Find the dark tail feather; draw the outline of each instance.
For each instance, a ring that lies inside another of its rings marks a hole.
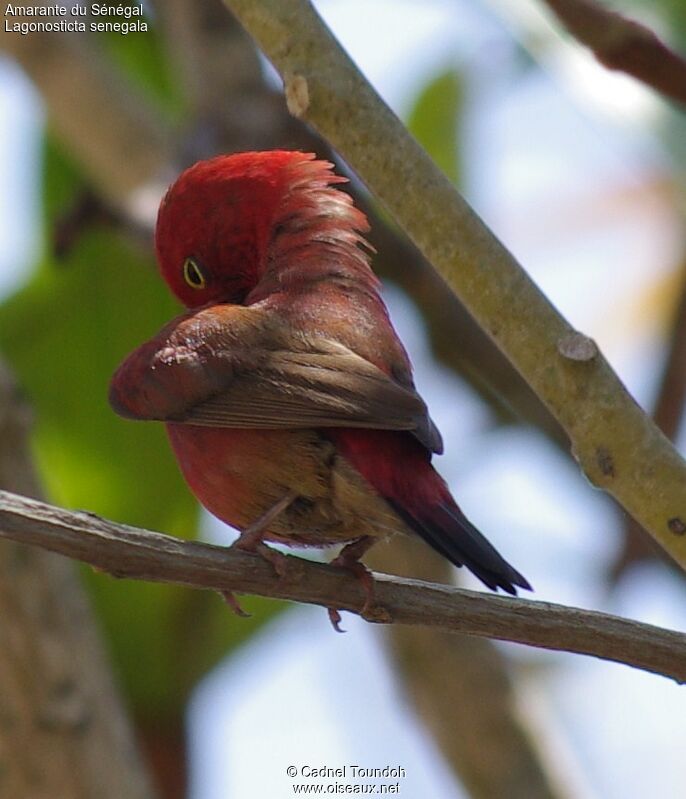
[[[443,503],[414,514],[391,500],[392,507],[404,521],[434,549],[458,567],[464,565],[479,579],[493,591],[499,588],[512,595],[517,595],[515,585],[531,591],[531,586],[525,578],[507,562],[456,506]]]

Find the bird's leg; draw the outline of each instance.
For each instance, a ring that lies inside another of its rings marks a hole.
[[[370,611],[374,603],[374,581],[371,571],[359,560],[376,541],[375,537],[366,535],[359,538],[344,546],[338,556],[331,561],[331,565],[342,567],[350,571],[361,583],[365,592],[365,601],[360,611],[360,615],[364,615]],[[328,612],[330,621],[337,632],[344,632],[340,627],[341,618],[340,612],[334,608],[329,608]]]
[[[297,495],[296,491],[289,491],[269,509],[248,526],[242,530],[238,539],[233,545],[237,548],[247,551],[256,551],[256,546],[263,543],[263,538],[270,524],[296,499]]]
[[[263,538],[269,526],[294,500],[297,496],[296,492],[290,491],[264,513],[248,526],[241,531],[239,537],[231,546],[244,551],[255,552],[271,563],[277,575],[282,578],[287,573],[287,557],[280,552],[273,549],[264,543]],[[250,615],[244,611],[234,593],[230,591],[220,592],[226,602],[236,615],[246,617]]]
[[[272,522],[295,500],[298,495],[295,491],[289,491],[269,509],[248,526],[242,530],[239,537],[232,546],[245,551],[255,552],[271,563],[279,576],[283,576],[286,571],[287,557],[280,552],[266,545],[263,540],[264,536]]]

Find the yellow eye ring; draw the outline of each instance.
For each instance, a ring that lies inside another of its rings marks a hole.
[[[183,266],[183,274],[185,282],[192,288],[198,290],[205,288],[206,284],[206,279],[201,268],[197,262],[192,256],[185,259]]]

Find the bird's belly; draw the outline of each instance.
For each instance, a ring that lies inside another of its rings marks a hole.
[[[333,444],[313,430],[273,430],[213,428],[169,423],[167,427],[171,443],[187,482],[200,502],[214,515],[238,529],[243,529],[259,518],[292,490],[298,498],[270,524],[265,539],[287,543],[319,546],[346,542],[363,535],[384,536],[405,527],[389,506],[336,450]]]

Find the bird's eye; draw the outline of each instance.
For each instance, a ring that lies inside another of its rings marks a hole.
[[[203,289],[206,284],[206,279],[201,268],[196,260],[192,256],[185,259],[183,266],[183,273],[185,281],[189,286],[195,289]]]

